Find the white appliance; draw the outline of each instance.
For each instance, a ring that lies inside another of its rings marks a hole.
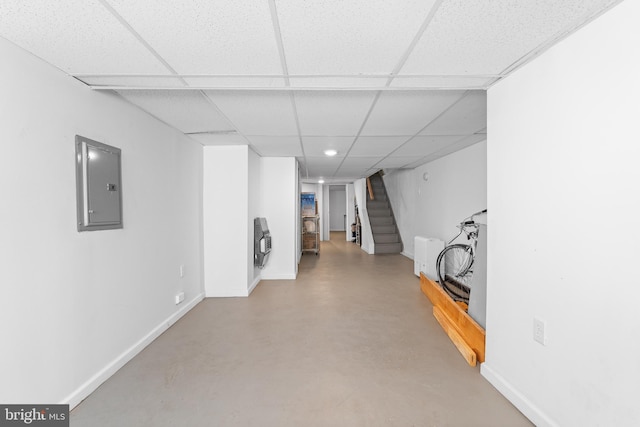
[[[436,261],[439,254],[444,248],[444,241],[434,238],[428,238],[419,236],[415,236],[414,241],[414,275],[419,276],[421,271],[431,280],[437,281]]]

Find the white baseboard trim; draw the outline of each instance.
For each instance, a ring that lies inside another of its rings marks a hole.
[[[205,295],[206,298],[216,298],[221,297],[219,298],[234,297],[248,297],[249,293],[247,289],[232,289],[230,290],[214,291]]]
[[[481,365],[480,373],[490,383],[514,405],[521,412],[538,427],[556,427],[559,425],[546,415],[540,408],[535,405],[515,388],[503,377],[493,369],[486,362]]]
[[[77,406],[102,384],[158,337],[200,302],[204,299],[204,294],[200,294],[185,304],[176,312],[162,322],[136,343],[99,371],[63,400],[61,404],[69,404],[71,410]]]
[[[402,251],[404,252],[401,252],[401,256],[402,255],[412,260],[414,260],[414,254],[413,254],[406,252]]]
[[[248,290],[248,295],[250,295],[256,287],[261,280],[262,280],[261,276],[258,276],[250,286]]]
[[[274,273],[272,274],[265,274],[262,276],[262,280],[294,280],[298,277],[296,273]]]

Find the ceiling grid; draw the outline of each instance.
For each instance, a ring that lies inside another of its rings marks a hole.
[[[327,0],[308,2],[289,0],[258,0],[251,2],[195,0],[59,0],[0,0],[1,36],[96,90],[112,91],[203,145],[248,145],[261,156],[297,157],[305,180],[324,178],[329,183],[346,183],[383,169],[412,168],[487,139],[486,90],[623,0],[493,0],[489,2],[466,2],[459,0]],[[329,147],[340,152],[331,158],[321,154]]]

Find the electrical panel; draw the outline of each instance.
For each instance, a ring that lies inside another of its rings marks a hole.
[[[123,227],[122,214],[121,150],[111,146],[76,135],[76,183],[77,205],[77,231],[116,229]]]

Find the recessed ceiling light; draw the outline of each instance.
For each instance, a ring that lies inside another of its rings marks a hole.
[[[333,149],[327,149],[329,150],[325,150],[324,153],[327,156],[333,156],[337,155],[337,151]]]
[[[319,185],[320,184],[323,184],[325,181],[322,179],[318,180]]]

